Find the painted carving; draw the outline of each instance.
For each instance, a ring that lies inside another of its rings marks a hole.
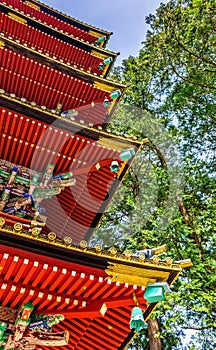
[[[53,332],[52,327],[56,325],[60,322],[64,320],[64,315],[32,315],[34,307],[31,303],[27,303],[23,305],[18,311],[13,309],[1,307],[0,312],[1,321],[0,324],[0,350],[19,350],[23,349],[28,350],[35,350],[37,345],[46,346],[63,346],[68,344],[69,338],[69,334],[67,331],[59,332]],[[10,320],[12,322],[7,322]]]
[[[4,212],[8,214],[30,219],[34,218],[36,213],[41,213],[45,212],[41,205],[42,200],[50,198],[60,193],[66,187],[75,185],[76,181],[71,172],[54,175],[53,173],[54,167],[53,163],[48,165],[44,174],[30,173],[28,169],[24,170],[17,167],[9,163],[0,160],[0,211]]]

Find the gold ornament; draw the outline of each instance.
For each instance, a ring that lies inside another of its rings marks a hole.
[[[87,247],[87,242],[84,240],[83,239],[80,243],[80,248],[82,249],[86,249]]]
[[[117,255],[117,249],[115,247],[111,247],[109,250],[111,256],[114,257]]]
[[[39,228],[35,227],[31,230],[33,231],[31,232],[33,237],[38,237],[40,233],[41,230]]]
[[[64,236],[64,241],[65,245],[67,245],[68,246],[72,244],[72,238],[68,236],[66,236],[65,238]]]
[[[53,241],[52,242],[56,240],[56,234],[53,232],[49,232],[48,237],[49,241]]]
[[[102,251],[102,246],[100,244],[96,244],[95,247],[95,249],[97,253],[101,253]]]
[[[21,232],[23,227],[21,223],[15,223],[13,227],[15,232]]]
[[[5,220],[2,218],[0,218],[0,227],[3,227],[5,224]]]

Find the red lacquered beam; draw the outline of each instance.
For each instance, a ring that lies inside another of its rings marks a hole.
[[[0,216],[5,218],[6,219],[6,223],[9,222],[13,223],[13,224],[17,222],[22,222],[20,223],[29,224],[30,226],[31,222],[32,221],[22,218],[13,216],[9,214],[2,212],[0,212]]]

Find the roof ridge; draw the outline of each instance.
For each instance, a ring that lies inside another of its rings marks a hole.
[[[57,9],[56,9],[49,5],[41,1],[37,0],[31,0],[28,2],[36,3],[40,5],[44,6],[55,12],[56,12],[65,17],[69,19],[73,20],[78,23],[85,25],[83,26],[88,26],[88,27],[98,31],[105,34],[111,35],[114,33],[109,31],[108,31],[90,24],[86,22],[78,20],[78,19],[67,14]]]

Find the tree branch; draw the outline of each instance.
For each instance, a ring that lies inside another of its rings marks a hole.
[[[182,216],[185,223],[186,224],[192,229],[192,236],[197,246],[203,254],[203,251],[201,243],[199,238],[196,232],[195,231],[186,208],[182,200],[181,200],[178,195],[176,198],[178,202],[179,206],[179,210]],[[158,146],[153,144],[152,147],[156,152],[159,159],[161,163],[161,165],[164,169],[168,169],[166,162],[161,151]]]
[[[203,253],[203,251],[201,243],[199,238],[193,227],[193,225],[190,219],[189,215],[185,206],[182,200],[177,196],[178,203],[179,205],[179,209],[184,221],[192,230],[192,235],[195,242],[197,246],[198,246],[202,253]]]
[[[197,331],[202,330],[214,328],[215,330],[216,327],[213,323],[212,325],[200,327],[190,326],[186,327],[182,327],[180,328],[184,329],[199,330]]]
[[[184,81],[185,81],[191,84],[199,86],[210,89],[215,90],[216,90],[216,87],[210,86],[209,84],[209,86],[204,84],[193,81],[184,77],[179,74],[172,64],[170,64],[171,67],[174,72],[178,77]]]
[[[153,144],[152,145],[151,143],[150,148],[155,151],[161,164],[162,168],[167,170],[168,168],[166,162],[162,153],[157,145]]]
[[[175,28],[173,28],[172,35],[173,33],[174,37],[181,48],[191,55],[192,56],[196,57],[197,59],[207,63],[211,65],[216,66],[216,62],[208,60],[208,59],[204,57],[197,54],[186,47],[178,38],[175,33]],[[173,23],[169,22],[171,27],[172,27]]]
[[[197,58],[198,59],[203,61],[211,65],[216,66],[216,63],[214,61],[210,61],[204,57],[202,56],[200,56],[196,54],[192,51],[187,48],[179,41],[177,37],[175,37],[180,47],[181,47],[187,52],[191,55]]]

